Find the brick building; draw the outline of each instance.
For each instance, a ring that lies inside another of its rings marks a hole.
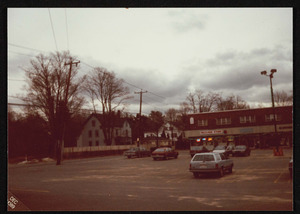
[[[223,143],[246,144],[254,148],[254,146],[263,148],[275,145],[275,140],[279,140],[281,145],[292,146],[293,120],[293,106],[284,106],[282,107],[268,108],[250,109],[234,110],[218,112],[210,112],[194,114],[188,114],[188,123],[184,132],[184,137],[191,140],[196,139],[203,139],[203,142],[210,144],[215,143]],[[275,115],[275,121],[274,118],[274,113]]]

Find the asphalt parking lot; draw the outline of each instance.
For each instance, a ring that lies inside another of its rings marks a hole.
[[[233,173],[220,178],[214,175],[204,175],[199,178],[194,178],[193,174],[189,172],[189,166],[190,156],[188,151],[179,151],[179,159],[174,159],[153,161],[151,157],[127,159],[123,156],[115,156],[99,157],[64,161],[62,165],[56,166],[54,162],[17,165],[8,165],[8,185],[9,197],[13,196],[14,208],[8,206],[8,210],[61,211],[148,211],[273,211],[293,211],[293,180],[289,177],[288,163],[292,153],[292,149],[284,149],[284,156],[274,156],[272,150],[252,150],[250,157],[231,157],[234,162]]]

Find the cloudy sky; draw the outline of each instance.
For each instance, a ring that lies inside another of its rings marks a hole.
[[[284,91],[292,94],[293,86],[293,37],[292,8],[128,8],[8,8],[8,101],[14,103],[22,103],[15,96],[24,94],[22,87],[25,83],[25,76],[22,67],[28,66],[31,58],[41,53],[47,54],[51,52],[68,50],[80,60],[80,74],[85,74],[90,71],[92,67],[104,67],[111,71],[115,72],[116,76],[125,80],[133,97],[125,111],[133,113],[139,112],[139,95],[133,92],[149,91],[143,94],[142,114],[147,114],[152,110],[164,112],[170,108],[179,109],[179,103],[186,101],[187,94],[197,89],[221,93],[225,97],[231,95],[240,95],[253,109],[259,105],[271,106],[271,102],[269,78],[259,73],[264,70],[278,69],[273,78],[274,91]],[[91,106],[86,104],[86,109]]]

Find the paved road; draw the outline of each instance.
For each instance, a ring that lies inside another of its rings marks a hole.
[[[232,157],[234,164],[233,174],[226,174],[222,178],[212,175],[204,175],[197,179],[188,171],[190,158],[188,151],[179,151],[179,158],[159,161],[153,161],[150,157],[129,159],[119,156],[101,157],[77,160],[65,160],[62,165],[58,166],[53,163],[40,163],[24,165],[8,165],[8,183],[9,197],[13,196],[12,201],[16,200],[14,210],[33,210],[37,211],[44,210],[59,211],[63,210],[74,211],[88,210],[103,211],[213,211],[224,210],[228,211],[239,210],[255,210],[259,211],[266,210],[292,210],[293,183],[289,176],[288,167],[289,158],[292,154],[292,150],[284,150],[284,156],[273,156],[272,150],[253,150],[250,157]]]

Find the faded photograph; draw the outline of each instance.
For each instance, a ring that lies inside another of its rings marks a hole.
[[[293,46],[293,8],[289,7],[209,7],[105,8],[67,8],[61,7],[27,8],[7,7],[7,205],[7,211],[293,211]]]

